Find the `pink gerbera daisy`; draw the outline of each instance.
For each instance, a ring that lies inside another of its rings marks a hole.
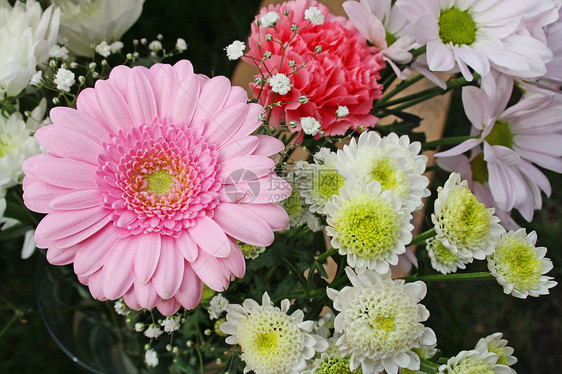
[[[136,309],[157,307],[164,315],[174,314],[181,306],[190,309],[199,304],[203,283],[218,292],[226,289],[230,280],[244,275],[245,262],[236,240],[259,246],[268,246],[273,240],[273,230],[284,229],[288,220],[286,213],[275,203],[291,193],[289,185],[272,172],[275,164],[269,157],[284,148],[279,140],[267,136],[251,135],[260,125],[258,115],[264,110],[260,105],[247,103],[247,95],[242,88],[232,87],[226,77],[205,78],[194,73],[190,61],[180,61],[174,66],[158,64],[150,68],[120,66],[113,69],[108,80],[96,82],[95,88],[84,89],[78,97],[76,109],[56,107],[50,113],[53,124],[38,130],[36,140],[49,152],[29,158],[24,165],[25,178],[23,183],[25,204],[31,210],[47,214],[36,228],[35,239],[38,247],[47,249],[47,259],[54,265],[74,264],[74,270],[82,283],[88,286],[93,296],[100,300],[123,298],[129,307]]]

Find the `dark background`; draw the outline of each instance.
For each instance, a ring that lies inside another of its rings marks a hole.
[[[501,287],[493,281],[428,284],[428,295],[423,302],[432,314],[427,323],[437,334],[439,347],[447,357],[473,347],[480,338],[500,330],[515,349],[519,362],[515,367],[519,373],[559,373],[562,362],[560,351],[562,344],[562,293],[559,286],[554,288],[551,295],[521,300],[504,294]],[[130,47],[133,36],[137,38],[145,37],[151,42],[159,33],[164,36],[164,46],[172,50],[177,37],[185,38],[189,49],[180,57],[192,60],[196,72],[208,75],[230,75],[236,64],[227,59],[223,48],[234,40],[246,40],[250,23],[259,6],[257,0],[173,1],[146,0],[140,21],[123,37],[126,47]],[[0,338],[0,373],[84,373],[56,345],[47,332],[38,313],[35,300],[34,279],[37,255],[26,261],[20,259],[21,241],[0,243],[0,331],[6,327],[14,314],[8,303],[24,313]],[[560,214],[562,179],[554,173],[547,173],[552,183],[553,197],[544,199],[543,209],[536,213],[532,225],[519,221],[529,231],[535,229],[538,233],[538,244],[549,249],[548,255],[556,266],[549,274],[558,280],[562,278],[562,250],[559,245],[562,226]],[[447,133],[466,135],[469,125],[465,118],[457,96],[452,107]],[[472,271],[486,271],[485,262],[479,261],[468,268]],[[434,181],[434,187],[446,180],[446,175],[440,173]]]

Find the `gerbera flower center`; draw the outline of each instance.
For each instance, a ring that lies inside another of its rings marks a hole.
[[[457,260],[461,257],[455,254],[454,254],[438,240],[433,240],[432,245],[433,253],[437,261],[444,264],[449,265],[453,264]]]
[[[542,274],[542,262],[538,257],[536,248],[525,240],[509,237],[505,237],[500,240],[493,256],[496,263],[495,266],[497,271],[509,282],[513,284],[515,289],[522,290],[536,288],[539,283],[539,280]]]
[[[484,153],[480,153],[474,157],[472,161],[470,161],[470,165],[472,173],[472,179],[480,184],[484,184],[488,182],[489,177],[487,167],[487,163],[484,159]]]
[[[370,196],[366,194],[362,194],[353,200],[344,201],[338,216],[334,221],[334,225],[336,232],[336,236],[342,245],[347,248],[348,252],[366,258],[371,258],[379,256],[394,248],[399,230],[399,224],[397,216],[394,210],[389,202],[377,196]]]
[[[446,370],[445,373],[452,374],[472,374],[476,373],[481,374],[494,374],[495,372],[491,366],[482,360],[476,360],[469,357],[462,360],[451,370]]]
[[[480,203],[468,188],[456,188],[450,192],[449,201],[444,209],[444,215],[446,218],[446,229],[453,238],[457,241],[463,243],[463,246],[469,246],[477,244],[481,242],[482,238],[488,235],[490,228],[490,218],[484,204]]]
[[[174,180],[172,175],[168,171],[160,169],[162,170],[156,170],[151,173],[145,177],[147,184],[146,190],[147,190],[156,194],[161,194],[169,191]]]
[[[350,370],[350,360],[342,358],[332,357],[326,362],[324,362],[318,370],[316,370],[315,374],[362,374],[362,370],[359,368],[353,371]]]
[[[462,11],[454,7],[446,10],[442,10],[438,21],[439,31],[439,35],[444,44],[451,43],[455,45],[470,45],[475,41],[477,28],[473,19],[468,11]]]
[[[500,121],[496,121],[492,129],[485,139],[488,144],[493,145],[497,145],[504,146],[508,148],[512,148],[513,144],[514,135],[511,130],[508,122]]]

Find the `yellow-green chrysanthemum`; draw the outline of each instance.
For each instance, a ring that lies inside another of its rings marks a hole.
[[[498,355],[486,350],[472,350],[468,351],[462,351],[457,355],[449,359],[446,364],[440,366],[438,374],[511,374],[512,370],[508,367],[504,365],[498,364]]]
[[[469,188],[466,179],[461,182],[459,173],[452,173],[444,186],[438,188],[438,197],[435,201],[432,219],[437,234],[436,238],[453,253],[469,261],[473,258],[482,260],[493,252],[501,234],[505,231],[499,223],[499,219],[494,214],[494,209],[488,208],[476,198]]]
[[[537,236],[534,231],[526,235],[525,229],[520,229],[516,231],[510,231],[501,236],[494,253],[488,256],[488,267],[491,273],[503,287],[506,294],[511,294],[516,297],[521,298],[525,298],[530,295],[535,297],[549,293],[549,289],[555,286],[558,282],[551,280],[554,278],[544,275],[553,268],[552,262],[547,258],[544,257],[547,251],[545,247],[535,247]]]
[[[440,241],[434,237],[426,241],[426,248],[431,261],[431,264],[433,268],[443,274],[446,274],[455,272],[459,269],[465,269],[466,265],[469,261],[462,257],[458,254],[452,253],[450,249],[444,246]]]
[[[348,264],[352,267],[359,269],[373,269],[382,274],[386,273],[391,265],[396,265],[398,261],[398,255],[405,252],[405,245],[411,241],[411,231],[413,227],[410,223],[411,215],[401,207],[401,200],[389,190],[382,192],[380,183],[374,182],[367,184],[361,184],[353,180],[347,180],[339,195],[326,205],[327,221],[327,233],[331,238],[331,243],[334,248],[339,248],[340,255],[347,255]]]
[[[502,339],[503,333],[497,332],[479,340],[475,348],[476,350],[492,352],[498,355],[497,364],[508,366],[514,365],[518,361],[516,357],[513,356],[514,350],[512,347],[507,346],[508,340]],[[515,370],[512,370],[512,373],[515,374]]]

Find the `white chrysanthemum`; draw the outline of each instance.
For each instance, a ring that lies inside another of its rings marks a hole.
[[[110,43],[117,40],[134,24],[141,14],[144,0],[84,0],[80,1],[70,0],[51,0],[62,9],[60,32],[61,37],[67,40],[67,47],[74,55],[90,57],[94,55],[90,44],[97,45],[103,41]]]
[[[259,19],[261,27],[267,28],[270,27],[274,26],[280,19],[280,15],[276,12],[274,11],[270,11],[263,16]]]
[[[266,250],[266,247],[264,247],[256,246],[241,242],[238,241],[239,246],[245,259],[255,259]]]
[[[245,43],[238,40],[236,40],[233,42],[225,48],[226,53],[229,60],[237,60],[243,56],[245,48],[246,48]]]
[[[439,374],[512,374],[512,369],[504,365],[497,364],[498,355],[486,350],[471,350],[469,351],[462,351],[455,356],[450,358],[447,363],[439,367]]]
[[[422,324],[429,316],[429,311],[419,302],[426,296],[426,285],[421,281],[407,283],[403,280],[392,280],[389,273],[381,275],[373,271],[367,271],[357,276],[352,269],[347,267],[346,272],[352,284],[339,291],[328,289],[328,295],[334,302],[334,309],[340,312],[335,318],[335,331],[342,334],[337,343],[342,354],[350,354],[350,369],[354,370],[361,366],[364,373],[374,373],[384,370],[389,374],[396,374],[400,368],[415,370],[420,369],[420,358],[411,350],[422,345],[430,345],[437,342],[434,332]]]
[[[158,325],[154,324],[152,324],[144,331],[144,335],[149,338],[153,339],[158,338],[161,334],[162,336],[163,332]]]
[[[310,7],[304,11],[304,18],[309,21],[314,25],[321,25],[325,22],[325,17],[321,11],[316,7]]]
[[[381,184],[375,181],[368,184],[360,184],[354,180],[347,180],[337,196],[324,207],[327,215],[327,233],[331,238],[331,245],[339,250],[339,254],[346,255],[348,264],[360,271],[364,269],[372,269],[382,274],[390,270],[390,265],[398,265],[398,256],[406,251],[405,245],[411,241],[413,227],[411,223],[411,214],[402,208],[400,198],[395,196],[390,190],[381,191]]]
[[[298,161],[287,175],[285,179],[292,185],[292,191],[290,197],[281,203],[288,214],[289,218],[289,222],[286,228],[289,229],[299,227],[306,224],[309,229],[314,232],[322,230],[323,226],[318,217],[310,212],[303,196],[301,196],[301,187],[310,184],[311,173],[310,172],[308,163],[304,161]]]
[[[22,167],[23,162],[28,158],[40,152],[40,147],[30,132],[36,130],[31,126],[35,126],[34,120],[30,118],[26,123],[18,112],[16,112],[6,118],[0,114],[0,188],[8,188],[20,183],[23,176]],[[42,103],[34,110],[32,114],[43,116],[46,106],[45,99]],[[39,114],[37,109],[42,110],[43,113]]]
[[[13,7],[5,0],[0,0],[0,97],[5,95],[16,96],[29,84],[31,78],[36,71],[36,66],[45,63],[49,56],[49,48],[56,44],[59,26],[60,10],[52,6],[43,12],[40,4],[34,0],[29,0],[25,3],[17,1]]]
[[[327,202],[332,201],[332,197],[338,194],[345,181],[336,168],[336,153],[331,151],[327,148],[321,148],[314,156],[314,164],[307,164],[307,168],[305,172],[307,177],[302,180],[298,187],[301,192],[301,196],[303,197],[311,212],[316,212],[320,214],[325,214],[324,209]]]
[[[300,119],[301,127],[304,133],[308,135],[314,136],[318,133],[321,128],[320,122],[313,117],[301,117]]]
[[[475,349],[481,351],[486,351],[494,353],[498,355],[497,364],[508,366],[514,365],[518,361],[516,357],[513,356],[514,350],[512,347],[507,346],[508,341],[502,338],[503,334],[499,332],[487,336],[486,338],[481,338],[476,345]],[[517,372],[511,368],[513,374]]]
[[[180,325],[181,320],[181,316],[167,316],[164,320],[160,321],[160,324],[163,328],[165,333],[171,333],[180,329],[181,323]]]
[[[492,68],[508,74],[523,78],[535,78],[546,74],[546,64],[552,57],[552,53],[542,41],[533,37],[522,23],[523,16],[537,6],[535,1],[526,1],[497,0],[490,2],[475,0],[397,0],[396,5],[402,13],[413,25],[413,31],[418,45],[426,45],[428,66],[431,71],[460,71],[467,80],[472,80],[473,76],[469,67],[482,76],[487,75]]]
[[[470,191],[466,179],[461,182],[459,173],[452,173],[443,187],[438,188],[438,196],[434,204],[434,212],[431,217],[437,234],[436,238],[446,247],[450,249],[453,254],[457,254],[469,261],[473,258],[483,260],[488,255],[492,254],[501,234],[505,231],[499,223],[499,219],[494,214],[494,208],[486,208],[484,204],[478,201],[474,194]]]
[[[302,372],[301,374],[362,374],[363,372],[361,368],[358,368],[354,370],[350,370],[350,361],[349,357],[343,356],[340,352],[335,352],[325,353],[327,352],[321,354],[321,356],[315,359],[311,364],[309,369]]]
[[[147,349],[145,353],[145,362],[147,366],[151,367],[155,367],[159,364],[158,355],[156,351],[152,349]]]
[[[470,261],[464,258],[457,253],[452,253],[450,249],[443,245],[436,237],[426,240],[426,248],[431,261],[431,264],[434,269],[443,274],[453,273],[460,269],[465,269],[467,263],[471,262],[472,258]]]
[[[285,74],[281,73],[277,73],[277,74],[270,78],[268,78],[268,82],[270,85],[272,91],[281,95],[287,94],[291,89],[292,85],[290,79]]]
[[[53,82],[57,85],[57,89],[64,91],[69,92],[72,86],[75,82],[75,74],[71,71],[64,68],[59,68],[56,73]]]
[[[187,50],[187,45],[186,41],[182,38],[178,38],[176,42],[176,48],[180,53],[186,50]]]
[[[418,210],[423,206],[422,198],[430,195],[428,188],[429,181],[427,177],[421,175],[425,170],[427,162],[427,157],[419,154],[422,145],[418,142],[410,143],[407,136],[398,137],[395,133],[383,138],[374,131],[362,133],[357,141],[353,138],[349,145],[344,146],[342,150],[338,150],[338,155],[336,163],[339,172],[346,178],[356,178],[363,183],[368,183],[375,180],[381,184],[383,191],[390,190],[401,198],[403,207],[410,211]]]
[[[210,305],[208,309],[209,314],[209,318],[212,320],[214,319],[218,319],[222,313],[226,310],[226,308],[229,303],[228,299],[227,299],[220,293],[216,295],[210,300]]]
[[[227,344],[238,344],[242,351],[241,359],[246,363],[244,374],[252,370],[257,374],[278,374],[299,373],[306,368],[306,360],[310,359],[318,352],[322,352],[327,348],[328,344],[324,338],[310,333],[314,325],[313,321],[303,321],[304,313],[300,309],[289,315],[287,313],[291,303],[286,299],[281,302],[281,308],[273,306],[268,294],[264,293],[262,300],[262,305],[251,299],[246,299],[242,305],[236,304],[231,304],[227,306],[226,322],[220,325],[220,330],[229,335],[226,339]]]
[[[511,294],[516,297],[525,299],[528,296],[538,297],[549,293],[549,288],[554,287],[557,283],[552,277],[544,275],[553,268],[551,260],[545,257],[547,250],[545,247],[535,247],[537,236],[535,231],[530,232],[527,236],[524,228],[514,231],[510,231],[502,235],[495,249],[495,252],[488,256],[488,267],[491,273],[503,287],[506,294]]]

